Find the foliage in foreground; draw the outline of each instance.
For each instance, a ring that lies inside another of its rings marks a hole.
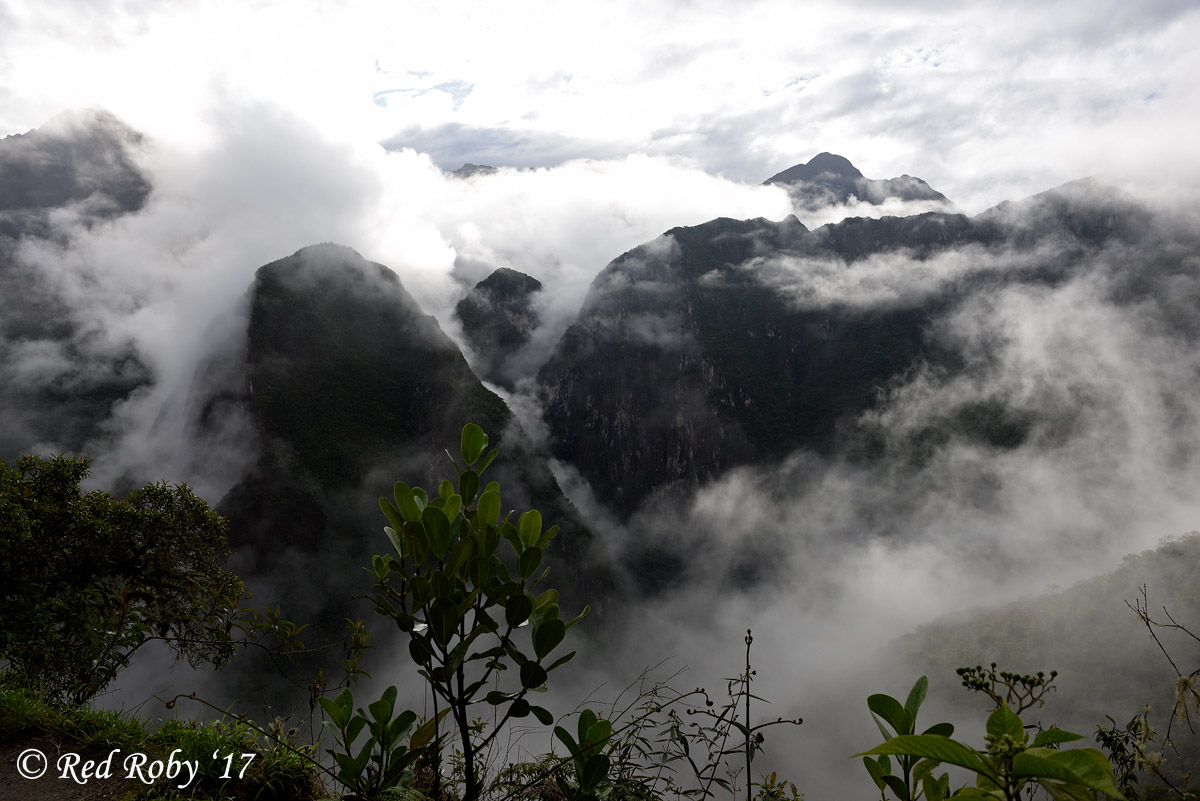
[[[263,801],[282,800],[307,801],[324,797],[321,774],[310,758],[313,748],[296,742],[293,732],[286,732],[276,725],[267,737],[244,723],[224,721],[202,722],[168,719],[155,729],[132,715],[86,707],[50,704],[30,690],[17,688],[10,678],[0,683],[0,742],[26,741],[43,734],[63,743],[64,751],[91,747],[119,748],[126,754],[141,752],[165,760],[176,748],[187,757],[200,759],[201,772],[182,795],[165,780],[150,786],[136,786],[130,799],[155,799],[173,797],[200,799],[251,798]],[[205,759],[212,753],[240,755],[232,778],[222,778],[225,761]],[[236,774],[241,754],[255,754],[241,777]]]
[[[970,801],[1016,801],[1038,786],[1054,801],[1082,801],[1102,794],[1124,801],[1124,797],[1115,785],[1114,773],[1107,757],[1096,748],[1061,749],[1062,744],[1082,740],[1083,736],[1052,727],[1039,732],[1032,739],[1018,712],[1039,705],[1055,676],[1017,674],[998,670],[993,666],[958,669],[965,687],[988,696],[995,706],[986,723],[985,748],[981,751],[948,736],[954,731],[950,724],[938,724],[919,735],[913,733],[916,712],[925,696],[928,680],[922,676],[914,686],[904,707],[888,695],[872,695],[867,702],[886,741],[860,756],[881,791],[890,790],[899,801],[914,801],[923,795],[926,801],[943,801],[949,798]],[[957,766],[975,774],[975,782],[950,793],[948,774],[935,778],[934,771],[943,764]],[[887,756],[897,756],[903,769],[903,781],[887,772]],[[898,734],[889,734],[884,721]],[[1008,704],[1016,703],[1017,712]]]
[[[101,491],[84,492],[79,486],[89,473],[88,461],[57,456],[47,459],[24,455],[11,468],[0,460],[0,585],[6,588],[0,600],[0,661],[27,686],[37,688],[46,698],[80,704],[107,686],[141,646],[152,638],[165,640],[179,657],[196,664],[223,665],[233,654],[232,622],[244,585],[223,566],[227,555],[226,522],[184,485],[150,484],[119,500]]]

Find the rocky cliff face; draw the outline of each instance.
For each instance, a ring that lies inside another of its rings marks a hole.
[[[579,467],[601,497],[628,515],[651,496],[674,487],[695,487],[739,464],[771,462],[799,448],[850,459],[876,459],[885,451],[912,449],[914,459],[935,440],[958,436],[993,447],[1016,447],[1036,430],[1069,430],[1069,409],[1015,405],[1001,398],[965,401],[901,442],[879,432],[870,413],[917,373],[947,374],[980,367],[941,334],[947,318],[1003,285],[1056,286],[1100,265],[1094,256],[1113,246],[1136,248],[1148,222],[1137,204],[1084,181],[974,218],[942,213],[875,219],[854,218],[810,231],[792,217],[781,222],[720,220],[671,231],[613,261],[594,282],[582,310],[538,378],[556,456]],[[1151,270],[1123,272],[1121,302],[1132,302],[1134,287],[1171,266],[1160,259]]]

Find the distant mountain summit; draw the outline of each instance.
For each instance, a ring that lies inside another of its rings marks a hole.
[[[781,185],[787,190],[796,209],[800,211],[812,211],[826,206],[846,204],[855,201],[878,205],[891,198],[903,201],[928,201],[950,205],[950,201],[942,194],[931,188],[925,181],[908,175],[880,180],[866,178],[849,160],[839,155],[822,152],[805,164],[796,165],[769,178],[763,185]]]
[[[542,290],[542,284],[533,277],[509,268],[499,268],[473,288],[456,306],[455,313],[462,323],[464,335],[476,355],[476,372],[483,379],[511,388],[514,377],[507,368],[508,357],[530,341],[530,332],[539,324],[538,316],[531,303],[533,296]]]
[[[43,210],[79,203],[88,215],[105,218],[137,210],[143,206],[151,189],[149,180],[136,165],[135,153],[144,143],[143,136],[109,112],[98,110],[63,112],[35,130],[0,138],[0,234],[15,224],[14,213]],[[9,232],[11,236],[29,231]]]
[[[453,177],[463,179],[470,178],[476,176],[485,176],[498,172],[498,168],[488,165],[478,165],[471,163],[464,163],[462,167],[449,173]]]

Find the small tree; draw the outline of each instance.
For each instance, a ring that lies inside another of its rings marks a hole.
[[[543,687],[550,672],[573,658],[574,651],[552,658],[568,631],[588,610],[570,620],[561,619],[556,589],[534,592],[549,570],[542,566],[543,553],[558,532],[557,525],[543,530],[540,512],[530,509],[513,522],[513,512],[502,513],[499,483],[480,484],[480,477],[498,453],[494,449],[485,454],[489,439],[479,426],[469,423],[462,431],[460,447],[461,465],[451,456],[458,482],[442,481],[435,496],[397,481],[392,499],[380,498],[380,506],[390,525],[384,529],[394,553],[374,557],[371,572],[375,582],[373,598],[377,612],[392,619],[409,640],[409,653],[432,694],[435,713],[413,736],[412,750],[432,739],[435,789],[440,773],[435,764],[441,749],[440,722],[448,716],[463,758],[464,801],[474,801],[482,791],[479,754],[491,744],[508,720],[532,715],[545,725],[554,723],[550,712],[529,702],[528,694]],[[488,730],[477,723],[479,705],[495,710],[495,724]],[[351,778],[369,763],[349,763]],[[354,738],[349,737],[344,745],[347,751]],[[331,703],[321,704],[332,715]]]
[[[242,583],[222,566],[227,555],[226,521],[184,485],[149,484],[121,501],[102,491],[83,492],[79,485],[89,472],[88,461],[79,458],[23,456],[11,468],[0,460],[0,664],[18,680],[52,700],[82,704],[106,686],[149,639],[162,639],[191,664],[221,665],[233,655],[233,613],[244,594]]]

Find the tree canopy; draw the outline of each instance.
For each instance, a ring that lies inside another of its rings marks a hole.
[[[150,483],[121,500],[101,491],[84,492],[80,485],[91,469],[84,458],[27,456],[18,458],[11,467],[0,460],[0,667],[51,700],[82,703],[104,688],[129,661],[133,653],[151,639],[161,639],[190,664],[223,664],[233,655],[232,625],[244,585],[223,566],[227,554],[226,521],[185,485]]]

